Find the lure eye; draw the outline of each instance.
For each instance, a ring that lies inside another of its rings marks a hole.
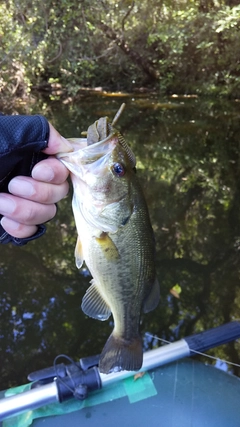
[[[123,165],[119,163],[115,163],[112,168],[113,171],[116,176],[121,177],[125,174],[125,170],[123,166],[121,166]]]

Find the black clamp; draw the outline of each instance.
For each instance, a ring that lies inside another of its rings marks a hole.
[[[65,355],[58,355],[56,358],[52,367],[46,368],[32,373],[28,375],[28,380],[33,382],[32,388],[36,388],[54,381],[57,385],[59,402],[62,402],[72,397],[82,400],[86,399],[89,391],[93,391],[101,388],[102,386],[101,379],[99,373],[98,366],[99,356],[88,357],[81,359],[78,363],[73,361],[72,359]],[[69,364],[62,363],[57,365],[56,361],[60,358],[66,358]]]

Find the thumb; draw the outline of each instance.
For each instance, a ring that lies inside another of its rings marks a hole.
[[[49,135],[48,144],[47,148],[43,150],[43,152],[49,155],[53,155],[62,152],[69,152],[73,151],[72,145],[71,144],[68,140],[61,136],[57,130],[49,123]]]

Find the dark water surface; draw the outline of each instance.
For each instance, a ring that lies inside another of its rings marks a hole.
[[[28,111],[34,113],[39,112],[47,116],[65,137],[76,137],[99,117],[107,114],[112,118],[122,101],[128,104],[118,126],[137,157],[138,172],[144,188],[156,237],[157,271],[161,288],[161,302],[155,311],[143,316],[141,326],[142,334],[149,332],[170,341],[240,318],[240,102],[234,101],[188,98],[184,97],[172,99],[100,97],[83,98],[77,105],[43,102]],[[28,372],[52,365],[55,356],[64,352],[76,360],[81,357],[99,353],[112,329],[112,321],[102,322],[86,317],[81,310],[81,301],[91,279],[86,268],[78,272],[74,262],[74,250],[76,239],[76,231],[71,209],[71,195],[60,203],[57,217],[49,223],[47,233],[44,237],[21,248],[16,248],[9,245],[0,247],[0,367],[1,389],[25,383]],[[240,341],[210,350],[209,354],[240,364]],[[153,340],[145,344],[147,349],[157,343]],[[238,368],[231,368],[232,372],[240,376]],[[178,299],[172,288],[181,293]]]

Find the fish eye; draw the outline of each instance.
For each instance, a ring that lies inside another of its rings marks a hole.
[[[125,174],[125,169],[122,164],[118,163],[115,163],[112,168],[113,171],[116,176],[121,177]]]

